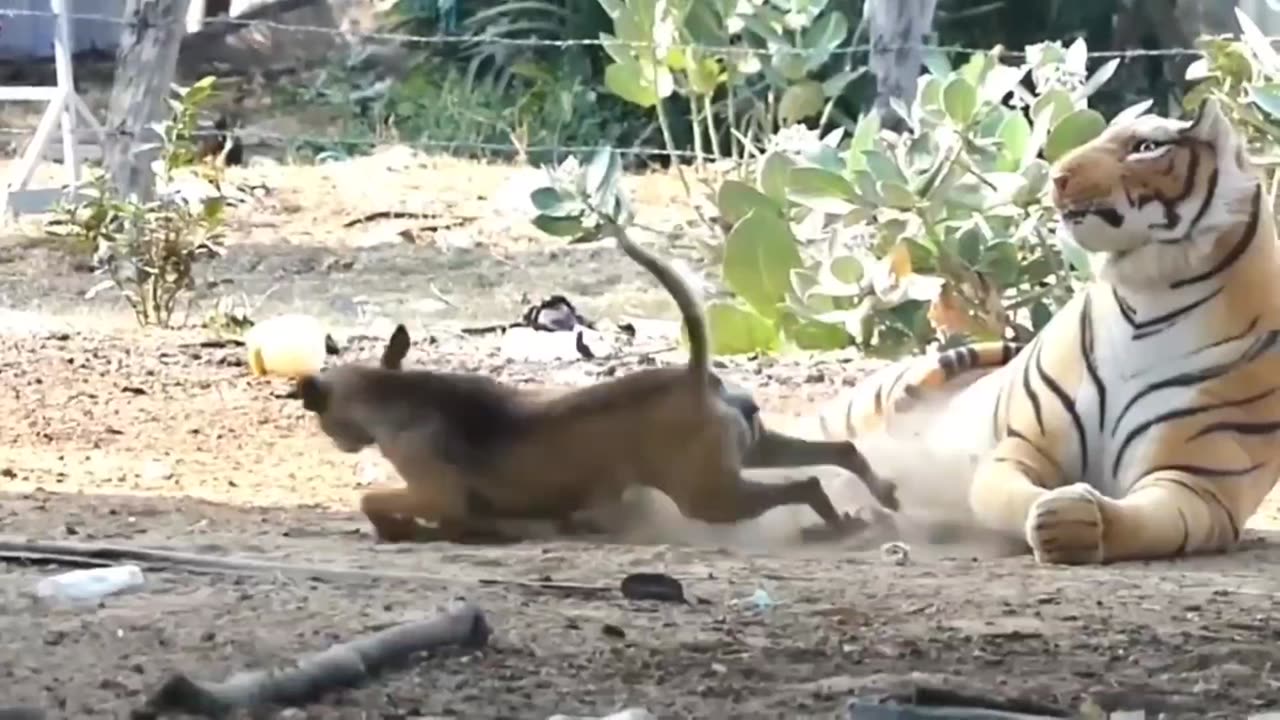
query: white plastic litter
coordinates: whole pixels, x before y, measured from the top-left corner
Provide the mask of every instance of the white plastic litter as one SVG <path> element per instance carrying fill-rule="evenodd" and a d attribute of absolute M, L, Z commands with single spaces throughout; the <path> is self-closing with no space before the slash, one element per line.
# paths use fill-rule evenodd
<path fill-rule="evenodd" d="M 656 716 L 649 712 L 645 709 L 633 707 L 622 710 L 606 716 L 595 717 L 587 716 L 574 716 L 559 714 L 553 715 L 547 718 L 547 720 L 656 720 Z"/>
<path fill-rule="evenodd" d="M 146 581 L 140 566 L 130 564 L 115 566 L 76 570 L 44 578 L 36 584 L 36 595 L 43 600 L 57 602 L 82 603 L 141 587 Z"/>

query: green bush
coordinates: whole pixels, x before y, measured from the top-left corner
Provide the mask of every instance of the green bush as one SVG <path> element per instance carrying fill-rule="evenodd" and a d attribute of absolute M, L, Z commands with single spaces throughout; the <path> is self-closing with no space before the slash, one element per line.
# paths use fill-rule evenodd
<path fill-rule="evenodd" d="M 664 101 L 676 94 L 685 97 L 694 151 L 700 156 L 744 158 L 752 145 L 774 134 L 778 128 L 814 118 L 828 116 L 835 98 L 866 69 L 853 70 L 849 54 L 843 70 L 830 69 L 837 50 L 851 34 L 850 18 L 824 0 L 810 0 L 804 3 L 716 0 L 599 0 L 613 22 L 614 34 L 599 34 L 611 62 L 605 70 L 604 85 L 610 92 L 638 106 L 656 109 L 667 150 L 678 150 Z"/>
<path fill-rule="evenodd" d="M 1235 126 L 1244 132 L 1251 157 L 1266 173 L 1274 208 L 1277 186 L 1280 182 L 1280 98 L 1280 57 L 1265 36 L 1247 14 L 1237 8 L 1236 14 L 1242 29 L 1242 38 L 1236 39 L 1226 36 L 1200 38 L 1196 45 L 1205 55 L 1187 68 L 1186 80 L 1198 83 L 1183 99 L 1183 107 L 1189 111 L 1196 109 L 1208 95 L 1219 99 L 1224 110 Z"/>
<path fill-rule="evenodd" d="M 514 154 L 534 163 L 554 160 L 552 152 L 526 153 L 532 147 L 600 146 L 625 143 L 625 134 L 641 119 L 621 101 L 596 92 L 576 73 L 560 73 L 533 58 L 511 65 L 511 77 L 502 81 L 468 78 L 462 69 L 422 53 L 415 56 L 409 71 L 393 80 L 380 80 L 381 70 L 365 66 L 360 53 L 329 66 L 315 82 L 285 92 L 284 104 L 330 107 L 339 117 L 339 132 L 345 142 L 300 140 L 290 150 L 292 155 L 315 159 L 364 151 L 381 142 L 400 142 L 446 151 L 461 157 L 508 157 Z"/>
<path fill-rule="evenodd" d="M 1001 49 L 976 55 L 956 69 L 939 56 L 931 57 L 911 107 L 896 107 L 911 127 L 901 135 L 880 128 L 874 115 L 863 116 L 848 139 L 842 127 L 823 136 L 798 124 L 774 135 L 749 179 L 726 179 L 716 194 L 722 219 L 731 226 L 723 247 L 723 279 L 735 299 L 710 302 L 707 311 L 715 352 L 723 354 L 783 349 L 835 349 L 853 344 L 869 355 L 894 357 L 935 342 L 1032 336 L 1090 275 L 1083 251 L 1057 240 L 1056 216 L 1046 199 L 1050 162 L 1102 132 L 1107 121 L 1088 106 L 1088 96 L 1106 81 L 1118 63 L 1109 61 L 1090 76 L 1085 72 L 1086 48 L 1081 40 L 1066 48 L 1057 42 L 1028 46 L 1025 64 L 1001 64 Z M 582 236 L 619 219 L 620 208 L 603 208 L 593 200 L 605 160 L 595 159 L 580 171 L 564 165 L 552 185 L 533 194 L 538 226 L 551 235 Z M 1126 111 L 1141 112 L 1149 102 Z"/>

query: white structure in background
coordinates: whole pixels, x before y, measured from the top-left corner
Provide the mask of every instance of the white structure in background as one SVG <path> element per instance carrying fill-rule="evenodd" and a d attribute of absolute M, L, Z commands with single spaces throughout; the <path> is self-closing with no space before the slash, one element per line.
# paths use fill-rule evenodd
<path fill-rule="evenodd" d="M 75 134 L 77 118 L 82 119 L 95 134 L 99 143 L 103 140 L 103 129 L 75 90 L 71 57 L 72 47 L 71 23 L 67 15 L 67 0 L 50 0 L 50 6 L 55 16 L 54 51 L 56 86 L 0 86 L 0 102 L 42 102 L 47 104 L 34 132 L 11 170 L 0 205 L 0 223 L 19 213 L 40 212 L 49 208 L 67 193 L 74 193 L 80 183 L 80 169 Z M 52 138 L 54 130 L 61 128 L 62 149 L 62 163 L 66 171 L 66 186 L 62 188 L 29 188 L 32 177 Z"/>

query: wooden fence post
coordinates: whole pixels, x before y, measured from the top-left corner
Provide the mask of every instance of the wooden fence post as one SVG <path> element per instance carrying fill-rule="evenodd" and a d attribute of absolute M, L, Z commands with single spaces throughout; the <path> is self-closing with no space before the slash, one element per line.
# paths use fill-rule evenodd
<path fill-rule="evenodd" d="M 875 107 L 882 122 L 886 127 L 897 128 L 903 121 L 889 105 L 890 98 L 898 98 L 909 106 L 914 99 L 923 59 L 923 41 L 931 28 L 936 8 L 936 0 L 867 0 L 864 10 L 867 14 L 871 47 L 869 67 L 877 82 Z"/>
<path fill-rule="evenodd" d="M 154 178 L 150 163 L 159 155 L 157 151 L 136 152 L 137 146 L 159 139 L 148 126 L 164 117 L 165 104 L 174 76 L 180 42 L 184 34 L 188 0 L 127 0 L 124 15 L 125 24 L 117 52 L 115 73 L 109 105 L 103 152 L 103 164 L 115 188 L 125 197 L 135 193 L 141 201 L 150 200 L 154 191 Z"/>

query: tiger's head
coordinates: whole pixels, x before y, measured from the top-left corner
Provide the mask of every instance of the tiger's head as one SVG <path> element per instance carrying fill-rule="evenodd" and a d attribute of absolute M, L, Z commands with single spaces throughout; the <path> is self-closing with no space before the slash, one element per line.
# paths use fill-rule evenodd
<path fill-rule="evenodd" d="M 1259 180 L 1245 156 L 1242 140 L 1222 112 L 1217 101 L 1209 97 L 1191 120 L 1176 120 L 1147 114 L 1117 118 L 1102 134 L 1059 159 L 1051 170 L 1051 198 L 1062 219 L 1062 231 L 1084 249 L 1103 255 L 1100 276 L 1106 281 L 1135 285 L 1153 285 L 1196 269 L 1208 261 L 1225 229 L 1248 220 Z"/>

